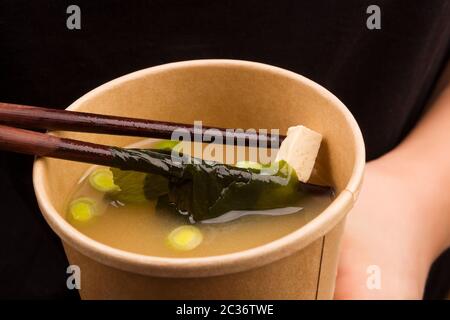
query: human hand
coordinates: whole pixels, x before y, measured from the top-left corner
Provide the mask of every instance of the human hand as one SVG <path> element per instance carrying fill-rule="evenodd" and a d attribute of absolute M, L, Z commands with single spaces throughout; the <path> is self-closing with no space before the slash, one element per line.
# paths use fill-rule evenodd
<path fill-rule="evenodd" d="M 354 208 L 348 216 L 342 244 L 335 295 L 335 299 L 421 299 L 423 294 L 426 279 L 429 268 L 437 253 L 436 245 L 433 240 L 433 224 L 427 221 L 430 208 L 427 201 L 422 201 L 423 193 L 418 186 L 418 181 L 411 181 L 413 175 L 394 169 L 397 164 L 382 159 L 368 163 L 360 196 Z M 380 288 L 372 288 L 366 284 L 370 276 L 378 276 L 378 274 L 370 275 L 370 266 L 380 273 Z"/>
<path fill-rule="evenodd" d="M 365 178 L 361 193 L 355 207 L 349 214 L 343 239 L 335 297 L 339 299 L 418 299 L 422 297 L 428 271 L 435 258 L 450 245 L 450 198 L 447 193 L 450 182 L 450 145 L 448 137 L 448 128 L 450 124 L 450 63 L 449 61 L 437 84 L 422 118 L 400 145 L 382 157 L 367 164 Z M 381 288 L 369 290 L 367 282 L 370 275 L 367 271 L 369 266 L 379 266 Z"/>

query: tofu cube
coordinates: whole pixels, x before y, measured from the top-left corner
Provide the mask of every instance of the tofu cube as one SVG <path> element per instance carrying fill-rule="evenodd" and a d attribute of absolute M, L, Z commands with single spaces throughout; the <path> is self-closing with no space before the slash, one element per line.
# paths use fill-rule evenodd
<path fill-rule="evenodd" d="M 322 135 L 308 128 L 301 125 L 289 127 L 286 138 L 282 143 L 276 157 L 276 161 L 285 160 L 296 172 L 299 180 L 303 182 L 307 182 L 311 175 L 320 146 L 322 138 Z"/>

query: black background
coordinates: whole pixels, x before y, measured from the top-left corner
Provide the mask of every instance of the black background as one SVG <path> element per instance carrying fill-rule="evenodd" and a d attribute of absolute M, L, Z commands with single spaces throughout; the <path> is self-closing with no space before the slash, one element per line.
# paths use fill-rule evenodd
<path fill-rule="evenodd" d="M 376 1 L 382 11 L 382 30 L 366 29 L 366 7 L 374 1 L 353 0 L 339 1 L 326 0 L 308 1 L 57 1 L 12 1 L 0 0 L 0 101 L 63 108 L 91 89 L 118 76 L 140 69 L 168 62 L 192 59 L 213 58 L 245 59 L 272 64 L 300 73 L 320 83 L 338 96 L 351 110 L 361 126 L 366 142 L 368 159 L 376 158 L 397 145 L 415 123 L 448 56 L 448 41 L 450 34 L 450 5 L 448 0 L 412 1 Z M 32 157 L 0 152 L 0 296 L 8 298 L 77 298 L 78 294 L 65 288 L 67 262 L 60 243 L 43 219 L 37 207 L 31 182 Z M 448 266 L 435 265 L 426 296 L 432 298 L 442 296 L 448 288 Z M 66 25 L 66 7 L 74 3 L 81 7 L 81 30 L 67 30 Z"/>

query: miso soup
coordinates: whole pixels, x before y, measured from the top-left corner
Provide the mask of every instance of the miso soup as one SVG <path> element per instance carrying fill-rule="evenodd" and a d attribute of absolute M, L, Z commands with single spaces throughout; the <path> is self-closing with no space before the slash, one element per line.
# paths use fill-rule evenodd
<path fill-rule="evenodd" d="M 107 181 L 110 169 L 96 166 L 89 169 L 80 179 L 67 201 L 67 219 L 79 231 L 93 239 L 115 248 L 146 255 L 165 257 L 196 257 L 220 255 L 257 247 L 282 237 L 300 228 L 320 214 L 332 202 L 332 195 L 317 195 L 313 194 L 301 198 L 295 206 L 261 211 L 240 211 L 230 215 L 226 214 L 220 217 L 194 222 L 187 217 L 177 213 L 162 201 L 143 199 L 129 203 L 108 197 L 108 191 L 116 187 Z M 227 161 L 225 146 L 221 152 L 211 152 L 202 158 L 235 164 L 247 159 L 251 150 L 243 147 L 233 147 L 232 161 Z M 165 142 L 149 139 L 142 142 L 139 147 L 152 148 Z M 196 150 L 204 150 L 205 146 L 183 146 L 183 152 L 195 154 Z M 313 181 L 325 184 L 320 178 L 320 174 L 314 173 Z"/>

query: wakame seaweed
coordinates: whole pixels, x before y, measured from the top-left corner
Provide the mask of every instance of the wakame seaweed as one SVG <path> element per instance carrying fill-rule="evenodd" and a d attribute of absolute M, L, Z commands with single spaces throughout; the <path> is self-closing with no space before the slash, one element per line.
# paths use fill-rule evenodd
<path fill-rule="evenodd" d="M 280 161 L 272 172 L 268 174 L 256 169 L 239 168 L 213 161 L 208 161 L 184 155 L 172 155 L 171 150 L 141 149 L 130 149 L 112 148 L 112 152 L 116 161 L 116 169 L 112 168 L 115 183 L 120 187 L 121 191 L 111 195 L 115 199 L 124 202 L 139 202 L 145 199 L 155 199 L 166 195 L 170 205 L 174 206 L 180 214 L 189 215 L 193 220 L 198 221 L 214 218 L 233 210 L 261 210 L 279 208 L 294 205 L 298 202 L 299 198 L 311 192 L 319 192 L 331 195 L 332 189 L 328 187 L 322 187 L 306 184 L 299 181 L 294 170 L 284 161 Z"/>

